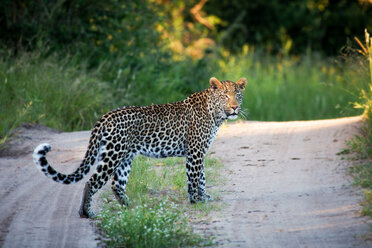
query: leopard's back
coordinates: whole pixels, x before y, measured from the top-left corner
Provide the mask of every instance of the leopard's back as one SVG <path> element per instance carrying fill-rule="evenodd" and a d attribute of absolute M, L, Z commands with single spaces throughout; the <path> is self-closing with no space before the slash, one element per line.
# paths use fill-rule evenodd
<path fill-rule="evenodd" d="M 103 133 L 103 137 L 107 137 L 106 140 L 111 141 L 116 144 L 125 144 L 126 148 L 117 146 L 116 151 L 123 150 L 129 150 L 136 155 L 140 154 L 151 157 L 160 158 L 175 156 L 181 157 L 185 155 L 185 143 L 186 143 L 190 114 L 184 102 L 178 102 L 162 105 L 156 105 L 141 107 L 126 107 L 119 109 L 105 118 L 103 122 L 104 125 L 112 127 Z"/>

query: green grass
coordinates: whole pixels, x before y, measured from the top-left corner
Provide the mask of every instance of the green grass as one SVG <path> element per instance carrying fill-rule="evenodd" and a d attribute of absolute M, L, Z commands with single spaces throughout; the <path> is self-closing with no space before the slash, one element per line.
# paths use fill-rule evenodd
<path fill-rule="evenodd" d="M 51 56 L 47 58 L 43 58 L 38 54 L 33 53 L 31 54 L 25 53 L 16 59 L 4 58 L 0 60 L 0 139 L 4 140 L 9 135 L 10 131 L 24 122 L 31 123 L 40 123 L 57 129 L 69 131 L 72 130 L 80 130 L 92 125 L 98 118 L 108 107 L 105 103 L 105 99 L 108 95 L 104 90 L 104 85 L 96 77 L 93 71 L 87 73 L 83 66 L 70 65 L 74 58 L 67 57 L 62 60 L 56 56 Z"/>
<path fill-rule="evenodd" d="M 364 161 L 359 163 L 355 162 L 355 166 L 354 164 L 350 169 L 352 175 L 354 179 L 354 184 L 359 186 L 365 189 L 364 191 L 364 195 L 363 199 L 361 203 L 362 207 L 362 215 L 367 215 L 371 217 L 372 217 L 372 163 L 367 161 Z"/>
<path fill-rule="evenodd" d="M 372 164 L 370 163 L 366 163 L 368 164 L 362 164 L 355 166 L 351 168 L 351 172 L 354 176 L 354 180 L 355 184 L 359 185 L 364 188 L 366 188 L 370 190 L 372 190 Z"/>
<path fill-rule="evenodd" d="M 358 51 L 366 58 L 361 57 L 360 64 L 369 69 L 369 79 L 365 80 L 370 83 L 368 90 L 363 90 L 360 99 L 355 103 L 355 107 L 362 109 L 363 113 L 364 125 L 362 126 L 360 134 L 355 136 L 355 137 L 347 142 L 349 148 L 348 150 L 356 154 L 355 159 L 354 166 L 351 167 L 351 174 L 353 175 L 355 184 L 365 188 L 364 194 L 364 198 L 362 202 L 363 209 L 362 210 L 362 214 L 372 217 L 372 161 L 371 163 L 372 155 L 372 40 L 366 30 L 365 32 L 366 36 L 366 44 L 364 45 L 358 40 L 357 40 L 362 49 Z"/>
<path fill-rule="evenodd" d="M 353 108 L 351 103 L 357 101 L 361 89 L 368 89 L 368 82 L 366 74 L 361 73 L 348 64 L 344 63 L 337 64 L 324 58 L 314 55 L 310 55 L 299 58 L 293 57 L 278 58 L 270 56 L 246 52 L 236 56 L 226 56 L 226 62 L 220 61 L 220 69 L 216 76 L 229 79 L 235 80 L 243 76 L 247 78 L 247 85 L 244 94 L 243 106 L 248 112 L 248 119 L 267 121 L 280 121 L 303 120 L 333 118 L 356 115 L 360 115 L 363 111 Z"/>
<path fill-rule="evenodd" d="M 361 114 L 362 110 L 353 108 L 350 103 L 358 100 L 360 89 L 368 90 L 366 76 L 345 63 L 335 64 L 322 57 L 307 55 L 300 58 L 294 57 L 279 58 L 244 49 L 240 55 L 234 55 L 223 53 L 213 53 L 204 59 L 195 61 L 188 59 L 181 61 L 172 61 L 171 57 L 164 55 L 150 55 L 142 58 L 140 66 L 134 69 L 126 66 L 126 60 L 117 59 L 105 61 L 93 68 L 87 69 L 80 55 L 71 56 L 53 53 L 47 56 L 42 56 L 36 52 L 30 53 L 22 52 L 16 57 L 4 57 L 0 62 L 0 139 L 4 141 L 11 131 L 23 122 L 39 123 L 65 131 L 90 129 L 98 118 L 108 110 L 126 105 L 140 105 L 159 104 L 182 100 L 190 94 L 208 87 L 210 77 L 215 76 L 221 79 L 237 80 L 241 77 L 247 77 L 248 83 L 244 94 L 243 107 L 247 113 L 246 118 L 251 120 L 274 121 L 302 120 L 332 118 Z"/>
<path fill-rule="evenodd" d="M 134 208 L 128 209 L 120 209 L 119 207 L 103 210 L 99 218 L 100 223 L 100 227 L 105 235 L 104 243 L 108 247 L 171 247 L 194 246 L 204 241 L 200 236 L 193 233 L 191 227 L 188 225 L 187 220 L 182 214 L 175 204 L 164 201 L 158 202 L 154 201 L 147 204 L 139 205 Z"/>
<path fill-rule="evenodd" d="M 127 189 L 127 193 L 130 199 L 128 208 L 119 205 L 114 199 L 112 193 L 108 193 L 104 194 L 104 202 L 103 210 L 98 216 L 99 226 L 104 236 L 103 241 L 108 247 L 169 247 L 200 246 L 211 245 L 213 240 L 209 237 L 202 237 L 200 234 L 194 233 L 190 224 L 191 219 L 196 217 L 205 216 L 212 210 L 218 209 L 218 201 L 204 203 L 192 204 L 188 203 L 187 195 L 186 174 L 185 170 L 184 159 L 178 158 L 170 158 L 157 160 L 139 156 L 134 161 Z M 223 180 L 219 175 L 219 170 L 222 165 L 217 160 L 207 157 L 205 163 L 207 181 L 208 186 L 220 184 Z M 214 198 L 218 198 L 217 192 L 211 192 Z"/>

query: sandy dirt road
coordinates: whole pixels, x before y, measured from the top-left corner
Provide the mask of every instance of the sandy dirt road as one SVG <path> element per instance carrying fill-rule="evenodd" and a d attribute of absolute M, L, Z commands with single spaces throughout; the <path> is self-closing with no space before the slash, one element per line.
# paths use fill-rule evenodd
<path fill-rule="evenodd" d="M 360 123 L 360 117 L 332 120 L 310 121 L 296 122 L 249 122 L 233 124 L 221 129 L 212 149 L 214 156 L 221 158 L 226 167 L 227 183 L 221 188 L 222 194 L 222 201 L 227 203 L 227 207 L 219 215 L 213 216 L 207 228 L 217 234 L 217 242 L 224 247 L 359 247 L 372 247 L 372 242 L 362 239 L 362 235 L 368 232 L 369 228 L 368 219 L 359 216 L 361 195 L 356 188 L 351 186 L 351 179 L 347 174 L 348 162 L 335 155 L 346 147 L 344 141 L 355 134 Z"/>
<path fill-rule="evenodd" d="M 237 123 L 222 127 L 211 149 L 212 155 L 221 158 L 226 167 L 223 173 L 227 173 L 227 183 L 215 189 L 220 192 L 225 208 L 209 217 L 209 222 L 200 225 L 199 230 L 217 235 L 217 244 L 222 247 L 372 247 L 372 243 L 361 236 L 369 231 L 369 220 L 359 216 L 361 195 L 357 188 L 350 186 L 351 180 L 347 173 L 348 162 L 335 154 L 345 147 L 344 140 L 356 133 L 361 121 L 359 117 L 334 120 L 274 123 L 252 122 Z M 94 247 L 98 245 L 97 237 L 92 221 L 79 218 L 78 211 L 84 183 L 66 186 L 55 183 L 41 174 L 33 164 L 31 153 L 34 147 L 41 142 L 49 142 L 52 146 L 52 151 L 48 155 L 48 160 L 59 170 L 66 173 L 73 171 L 79 164 L 85 152 L 90 132 L 60 133 L 38 127 L 28 127 L 19 133 L 10 150 L 3 151 L 0 160 L 0 247 Z"/>

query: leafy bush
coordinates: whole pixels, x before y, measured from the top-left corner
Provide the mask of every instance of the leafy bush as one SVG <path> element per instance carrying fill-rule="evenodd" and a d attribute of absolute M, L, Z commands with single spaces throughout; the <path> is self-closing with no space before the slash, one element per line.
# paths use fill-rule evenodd
<path fill-rule="evenodd" d="M 116 212 L 108 209 L 102 211 L 100 215 L 100 227 L 104 232 L 105 237 L 104 242 L 109 247 L 175 247 L 192 246 L 200 243 L 202 240 L 200 236 L 192 233 L 187 220 L 176 205 L 168 202 L 162 202 L 150 205 L 143 204 L 134 208 L 121 210 Z"/>
<path fill-rule="evenodd" d="M 112 0 L 104 1 L 78 0 L 61 0 L 55 1 L 41 0 L 37 1 L 11 0 L 5 0 L 0 2 L 0 24 L 3 27 L 0 32 L 0 41 L 9 48 L 21 49 L 34 49 L 48 44 L 56 49 L 67 48 L 76 48 L 86 50 L 90 50 L 90 54 L 103 54 L 116 51 L 120 49 L 125 49 L 125 51 L 133 51 L 133 49 L 155 46 L 157 41 L 156 37 L 157 33 L 153 26 L 157 23 L 158 16 L 153 12 L 157 10 L 157 5 L 145 0 L 127 1 Z"/>
<path fill-rule="evenodd" d="M 372 30 L 372 5 L 370 1 L 352 1 L 342 0 L 338 1 L 320 0 L 296 0 L 286 1 L 268 0 L 264 1 L 260 0 L 243 1 L 237 0 L 210 0 L 206 3 L 205 10 L 209 15 L 216 16 L 222 20 L 217 26 L 217 34 L 224 46 L 231 50 L 239 50 L 244 44 L 248 44 L 263 48 L 275 54 L 280 53 L 285 54 L 289 52 L 300 54 L 306 53 L 310 49 L 316 52 L 322 52 L 329 55 L 338 55 L 341 48 L 345 46 L 346 40 L 355 36 L 362 36 L 363 27 Z"/>

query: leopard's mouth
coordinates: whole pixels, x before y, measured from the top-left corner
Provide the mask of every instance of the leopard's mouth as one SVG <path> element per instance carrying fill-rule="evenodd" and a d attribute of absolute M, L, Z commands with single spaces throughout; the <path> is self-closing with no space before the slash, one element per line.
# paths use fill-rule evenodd
<path fill-rule="evenodd" d="M 238 118 L 239 108 L 231 109 L 233 108 L 227 108 L 229 109 L 224 109 L 224 112 L 227 119 L 233 120 Z"/>
<path fill-rule="evenodd" d="M 234 112 L 235 113 L 230 114 L 226 117 L 228 117 L 228 119 L 233 120 L 237 118 L 238 116 L 238 114 Z"/>

